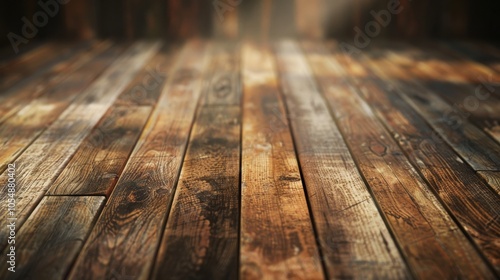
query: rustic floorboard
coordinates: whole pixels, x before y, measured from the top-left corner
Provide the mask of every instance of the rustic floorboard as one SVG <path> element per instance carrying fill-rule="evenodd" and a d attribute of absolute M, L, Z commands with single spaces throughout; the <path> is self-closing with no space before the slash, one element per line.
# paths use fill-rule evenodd
<path fill-rule="evenodd" d="M 191 134 L 178 184 L 160 247 L 153 278 L 164 279 L 165 275 L 171 275 L 170 279 L 199 279 L 201 275 L 208 279 L 236 279 L 238 271 L 239 188 L 240 166 L 240 127 L 241 123 L 240 110 L 241 89 L 239 77 L 239 55 L 237 46 L 230 44 L 216 44 L 209 53 L 211 60 L 205 79 L 206 83 L 202 89 L 201 101 Z M 183 251 L 182 255 L 176 254 Z"/>
<path fill-rule="evenodd" d="M 185 43 L 135 42 L 123 44 L 99 40 L 74 43 L 48 42 L 0 62 L 0 202 L 4 205 L 0 214 L 0 279 L 425 279 L 497 279 L 500 275 L 500 103 L 499 50 L 492 45 L 474 42 L 431 42 L 414 44 L 392 41 L 371 42 L 369 48 L 353 49 L 340 42 L 224 42 L 193 40 Z M 16 228 L 16 274 L 6 270 L 12 232 L 6 225 L 14 220 Z M 241 15 L 234 9 L 226 22 L 220 22 L 218 34 L 232 35 Z M 263 27 L 275 22 L 272 1 L 264 1 L 258 20 Z M 295 13 L 306 15 L 318 7 L 316 1 L 308 8 L 302 0 Z M 298 32 L 319 26 L 316 18 L 298 25 Z M 313 31 L 312 38 L 322 35 Z"/>
<path fill-rule="evenodd" d="M 357 83 L 365 100 L 369 103 L 379 117 L 389 130 L 415 168 L 421 173 L 435 193 L 439 196 L 445 207 L 450 211 L 495 267 L 499 269 L 498 240 L 500 228 L 500 222 L 497 217 L 500 212 L 500 197 L 482 181 L 472 169 L 441 139 L 427 122 L 403 98 L 405 93 L 404 89 L 398 88 L 390 82 L 393 77 L 380 69 L 389 69 L 379 60 L 360 57 L 348 57 L 338 55 L 344 59 L 344 67 L 354 69 L 361 78 L 357 79 Z"/>
<path fill-rule="evenodd" d="M 242 76 L 244 88 L 243 113 L 242 171 L 241 210 L 241 261 L 240 276 L 245 279 L 277 279 L 281 278 L 322 279 L 323 274 L 319 252 L 317 248 L 312 224 L 300 173 L 283 101 L 279 91 L 277 71 L 271 51 L 263 46 L 245 44 L 242 51 Z"/>
<path fill-rule="evenodd" d="M 320 93 L 307 63 L 296 43 L 288 40 L 277 45 L 276 50 L 282 87 L 289 113 L 299 161 L 302 170 L 314 220 L 317 228 L 319 241 L 329 277 L 334 278 L 377 278 L 394 279 L 410 277 L 410 273 L 365 184 L 358 171 L 344 140 L 330 114 L 327 106 Z"/>
<path fill-rule="evenodd" d="M 199 42 L 192 42 L 185 46 L 176 63 L 169 79 L 163 90 L 155 109 L 148 121 L 130 158 L 87 242 L 70 274 L 69 279 L 115 278 L 117 273 L 133 278 L 145 279 L 151 272 L 168 212 L 177 183 L 184 153 L 200 93 L 204 71 L 207 63 L 206 44 Z"/>

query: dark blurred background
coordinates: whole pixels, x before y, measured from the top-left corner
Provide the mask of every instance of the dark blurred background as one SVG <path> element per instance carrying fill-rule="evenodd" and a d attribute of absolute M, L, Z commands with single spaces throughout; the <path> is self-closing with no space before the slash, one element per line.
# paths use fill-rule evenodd
<path fill-rule="evenodd" d="M 21 47 L 33 42 L 50 38 L 77 39 L 86 39 L 95 37 L 125 39 L 148 38 L 164 38 L 170 40 L 181 40 L 195 36 L 235 39 L 243 38 L 264 39 L 286 37 L 296 37 L 310 39 L 335 38 L 348 38 L 355 35 L 355 27 L 362 29 L 374 18 L 372 11 L 377 12 L 387 9 L 391 1 L 397 1 L 403 9 L 397 15 L 393 14 L 389 24 L 381 29 L 378 35 L 382 38 L 400 38 L 479 39 L 489 41 L 497 41 L 500 37 L 500 1 L 489 0 L 283 0 L 68 0 L 2 0 L 0 27 L 1 36 L 0 43 L 2 47 L 9 46 L 13 40 Z M 32 24 L 38 23 L 36 35 L 31 38 L 22 35 L 26 19 Z"/>

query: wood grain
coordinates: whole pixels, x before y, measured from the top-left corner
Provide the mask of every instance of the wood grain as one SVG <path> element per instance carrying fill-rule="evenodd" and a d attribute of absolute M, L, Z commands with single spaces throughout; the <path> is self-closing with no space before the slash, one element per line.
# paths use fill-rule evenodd
<path fill-rule="evenodd" d="M 351 83 L 349 70 L 343 68 L 335 57 L 330 55 L 321 44 L 304 43 L 303 48 L 310 62 L 312 68 L 341 130 L 361 172 L 369 185 L 398 242 L 404 256 L 417 279 L 429 279 L 435 277 L 446 279 L 470 278 L 493 278 L 493 274 L 474 247 L 446 211 L 413 167 L 391 135 L 378 120 L 369 105 L 358 95 L 359 90 Z"/>
<path fill-rule="evenodd" d="M 410 274 L 367 188 L 360 175 L 345 143 L 323 100 L 307 64 L 296 44 L 288 40 L 277 45 L 277 58 L 283 91 L 290 115 L 293 134 L 311 209 L 316 226 L 318 237 L 329 278 L 409 278 Z"/>
<path fill-rule="evenodd" d="M 16 160 L 18 171 L 16 175 L 17 188 L 16 193 L 17 198 L 16 215 L 18 226 L 22 225 L 30 213 L 36 206 L 57 175 L 62 169 L 80 144 L 103 115 L 126 85 L 146 60 L 154 54 L 159 47 L 159 43 L 145 43 L 141 42 L 134 45 L 127 51 L 89 87 L 83 92 L 78 97 L 59 117 L 56 121 L 35 140 Z M 0 240 L 6 240 L 7 228 L 0 229 Z M 5 200 L 7 196 L 7 188 L 3 188 L 0 192 L 0 199 Z M 0 181 L 7 182 L 7 172 L 3 172 L 0 176 Z M 0 216 L 4 221 L 7 213 L 3 212 Z"/>
<path fill-rule="evenodd" d="M 44 197 L 25 224 L 16 234 L 15 243 L 16 265 L 14 274 L 6 269 L 10 266 L 6 261 L 0 262 L 0 278 L 5 279 L 65 279 L 66 274 L 81 248 L 92 227 L 104 203 L 104 197 L 96 196 L 76 196 L 72 197 Z M 3 257 L 9 253 L 11 245 L 2 252 Z"/>
<path fill-rule="evenodd" d="M 453 149 L 442 140 L 426 120 L 411 106 L 403 98 L 406 88 L 398 88 L 397 84 L 393 82 L 391 67 L 376 59 L 367 59 L 363 56 L 346 56 L 338 49 L 338 57 L 345 69 L 354 69 L 364 79 L 357 79 L 357 84 L 363 97 L 391 133 L 414 167 L 420 173 L 448 211 L 457 221 L 499 273 L 499 262 L 498 237 L 500 233 L 500 223 L 497 218 L 500 211 L 500 199 L 477 175 L 471 167 L 458 156 Z"/>
<path fill-rule="evenodd" d="M 127 107 L 112 106 L 102 119 L 82 143 L 64 169 L 47 191 L 46 195 L 100 195 L 109 196 L 147 120 L 152 109 L 150 106 Z"/>
<path fill-rule="evenodd" d="M 202 84 L 202 74 L 207 63 L 205 43 L 194 41 L 187 44 L 177 61 L 172 74 L 164 88 L 158 102 L 118 182 L 111 195 L 105 208 L 77 260 L 69 276 L 70 279 L 84 279 L 111 278 L 117 273 L 136 279 L 147 278 L 151 271 L 179 174 L 185 150 Z"/>
<path fill-rule="evenodd" d="M 206 75 L 197 117 L 194 122 L 176 191 L 156 261 L 153 278 L 162 279 L 167 275 L 172 279 L 233 279 L 237 278 L 238 268 L 239 193 L 240 163 L 240 109 L 241 89 L 239 77 L 239 62 L 238 47 L 233 44 L 224 44 L 220 43 L 211 48 L 210 54 L 211 62 Z"/>
<path fill-rule="evenodd" d="M 157 101 L 167 75 L 171 69 L 171 56 L 177 54 L 175 51 L 171 53 L 164 51 L 159 51 L 150 61 L 122 93 L 100 122 L 81 145 L 61 174 L 51 186 L 47 193 L 51 195 L 93 195 L 97 194 L 109 196 L 123 169 L 150 114 L 152 107 Z"/>
<path fill-rule="evenodd" d="M 44 130 L 50 126 L 82 91 L 91 84 L 94 79 L 108 67 L 123 49 L 116 47 L 109 50 L 110 44 L 105 44 L 86 54 L 82 54 L 80 58 L 82 63 L 75 69 L 69 69 L 69 75 L 65 79 L 54 85 L 41 91 L 40 96 L 36 99 L 31 100 L 20 110 L 5 121 L 0 128 L 0 141 L 3 145 L 0 148 L 0 172 L 4 171 L 7 164 L 15 160 Z"/>
<path fill-rule="evenodd" d="M 242 161 L 241 230 L 240 244 L 241 250 L 240 278 L 245 279 L 324 279 L 319 252 L 317 246 L 296 156 L 283 101 L 280 95 L 277 74 L 273 56 L 270 50 L 263 46 L 245 44 L 242 51 L 242 67 L 244 90 Z"/>
<path fill-rule="evenodd" d="M 496 193 L 500 195 L 500 172 L 492 171 L 479 171 L 478 174 L 484 179 L 485 179 L 489 186 L 491 186 Z"/>

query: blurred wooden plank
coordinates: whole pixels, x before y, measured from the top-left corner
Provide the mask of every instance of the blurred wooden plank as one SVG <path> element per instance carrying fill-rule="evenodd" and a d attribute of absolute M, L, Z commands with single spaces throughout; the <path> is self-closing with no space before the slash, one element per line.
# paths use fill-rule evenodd
<path fill-rule="evenodd" d="M 66 77 L 57 84 L 52 87 L 43 89 L 40 93 L 40 97 L 31 101 L 23 108 L 14 115 L 6 120 L 0 127 L 0 141 L 3 145 L 0 148 L 0 172 L 4 171 L 8 163 L 13 162 L 43 131 L 49 127 L 82 91 L 92 83 L 97 77 L 101 73 L 105 70 L 122 51 L 122 48 L 116 47 L 109 49 L 112 44 L 105 43 L 95 47 L 90 51 L 80 56 L 78 61 L 62 74 Z"/>
<path fill-rule="evenodd" d="M 291 119 L 292 128 L 299 160 L 307 190 L 309 201 L 329 278 L 409 278 L 410 273 L 366 186 L 336 125 L 315 83 L 307 63 L 296 44 L 288 40 L 277 45 L 276 49 L 283 90 Z"/>
<path fill-rule="evenodd" d="M 101 208 L 104 204 L 104 197 L 94 196 L 76 196 L 72 197 L 44 197 L 25 224 L 16 234 L 15 242 L 16 265 L 14 274 L 6 269 L 10 266 L 6 261 L 0 262 L 0 278 L 5 279 L 64 279 L 71 265 L 78 254 L 94 223 L 97 218 Z M 4 256 L 8 254 L 10 249 L 10 245 L 2 252 Z"/>
<path fill-rule="evenodd" d="M 500 119 L 500 97 L 494 94 L 495 89 L 489 85 L 488 80 L 492 82 L 500 82 L 500 74 L 495 76 L 495 72 L 474 62 L 462 57 L 456 57 L 451 54 L 445 53 L 435 48 L 439 45 L 434 44 L 424 45 L 422 49 L 418 48 L 414 48 L 407 44 L 401 43 L 397 43 L 398 48 L 396 51 L 393 47 L 389 47 L 391 58 L 391 62 L 399 62 L 404 61 L 408 73 L 413 73 L 413 79 L 417 81 L 446 101 L 452 106 L 453 112 L 459 114 L 462 119 L 469 120 L 486 133 L 500 143 L 500 125 L 498 122 Z"/>
<path fill-rule="evenodd" d="M 64 52 L 56 59 L 50 62 L 51 66 L 46 66 L 40 67 L 39 71 L 29 76 L 25 77 L 23 81 L 12 86 L 9 86 L 0 96 L 0 124 L 19 111 L 28 104 L 35 98 L 39 97 L 42 93 L 57 85 L 67 78 L 86 61 L 89 59 L 88 53 L 102 47 L 102 45 L 109 45 L 109 42 L 93 42 L 91 43 L 78 46 L 71 50 Z M 57 49 L 52 52 L 59 53 Z"/>
<path fill-rule="evenodd" d="M 79 95 L 77 99 L 63 112 L 55 122 L 30 145 L 16 161 L 18 168 L 16 176 L 17 187 L 16 192 L 17 199 L 16 212 L 17 223 L 20 227 L 38 203 L 57 175 L 69 160 L 78 147 L 124 88 L 141 67 L 145 61 L 155 53 L 159 47 L 158 43 L 141 43 L 135 44 L 128 50 L 89 87 Z M 0 240 L 5 240 L 8 233 L 7 228 L 0 228 Z M 0 192 L 0 199 L 4 201 L 7 197 L 7 188 L 2 188 Z M 7 170 L 0 175 L 0 181 L 7 182 Z M 8 212 L 2 212 L 0 217 L 5 220 Z"/>
<path fill-rule="evenodd" d="M 474 60 L 491 68 L 500 73 L 500 49 L 492 45 L 486 43 L 480 42 L 471 42 L 467 41 L 453 42 L 446 41 L 441 43 L 448 48 L 461 53 L 469 58 Z"/>
<path fill-rule="evenodd" d="M 477 251 L 443 207 L 410 163 L 397 143 L 376 117 L 369 105 L 358 94 L 359 90 L 352 85 L 350 78 L 355 76 L 341 66 L 335 56 L 331 56 L 322 45 L 309 43 L 302 44 L 318 81 L 350 149 L 364 177 L 368 183 L 397 240 L 405 258 L 417 279 L 429 279 L 435 277 L 447 279 L 471 278 L 486 279 L 495 278 Z"/>
<path fill-rule="evenodd" d="M 372 53 L 373 59 L 362 56 L 347 56 L 338 49 L 338 58 L 346 69 L 350 69 L 358 75 L 357 84 L 362 96 L 375 112 L 377 116 L 385 125 L 413 165 L 421 174 L 446 208 L 454 217 L 498 272 L 500 267 L 500 261 L 498 237 L 500 233 L 500 221 L 497 217 L 500 212 L 500 197 L 481 180 L 470 166 L 461 159 L 439 136 L 430 124 L 408 104 L 404 98 L 405 94 L 409 94 L 408 88 L 398 88 L 393 79 L 397 72 L 403 72 L 403 69 L 395 68 Z"/>
<path fill-rule="evenodd" d="M 399 61 L 405 59 L 403 56 L 391 56 L 390 59 L 383 56 L 377 55 L 378 68 L 385 66 L 383 79 L 388 83 L 399 89 L 401 97 L 416 110 L 447 143 L 468 163 L 476 170 L 500 170 L 500 145 L 469 121 L 456 113 L 453 107 L 445 101 L 433 91 L 425 87 L 408 68 L 400 67 L 404 62 Z M 413 63 L 407 67 L 414 68 Z"/>
<path fill-rule="evenodd" d="M 241 253 L 240 276 L 244 279 L 285 279 L 293 276 L 299 279 L 324 279 L 323 272 L 303 185 L 283 102 L 279 92 L 278 79 L 273 55 L 268 48 L 249 44 L 245 44 L 242 51 L 242 66 L 244 93 L 242 160 L 241 223 Z"/>
<path fill-rule="evenodd" d="M 35 42 L 26 46 L 26 49 L 21 50 L 19 54 L 14 54 L 13 50 L 10 46 L 5 49 L 2 49 L 2 53 L 5 53 L 6 59 L 0 62 L 0 70 L 4 74 L 10 68 L 19 67 L 21 63 L 25 67 L 33 59 L 37 57 L 42 57 L 46 54 L 51 53 L 51 48 L 55 46 L 53 42 Z"/>
<path fill-rule="evenodd" d="M 51 195 L 102 195 L 109 196 L 128 159 L 147 120 L 153 107 L 157 101 L 167 74 L 172 67 L 171 63 L 176 52 L 161 51 L 154 56 L 150 60 L 141 71 L 127 87 L 100 122 L 80 146 L 62 172 L 51 186 L 47 193 Z M 120 99 L 127 102 L 120 103 Z"/>
<path fill-rule="evenodd" d="M 86 42 L 74 44 L 58 42 L 48 43 L 49 47 L 42 52 L 37 52 L 37 54 L 26 61 L 20 62 L 14 65 L 7 66 L 2 70 L 0 70 L 0 93 L 1 91 L 0 100 L 4 100 L 12 95 L 13 92 L 16 92 L 30 84 L 37 84 L 46 79 L 53 69 L 57 68 L 62 63 L 69 61 L 78 53 L 89 48 L 93 44 L 90 42 Z"/>
<path fill-rule="evenodd" d="M 484 179 L 485 179 L 488 184 L 493 188 L 496 193 L 500 195 L 500 172 L 496 171 L 478 171 L 478 174 Z"/>
<path fill-rule="evenodd" d="M 202 76 L 206 63 L 206 44 L 194 41 L 187 44 L 176 63 L 172 74 L 164 88 L 157 104 L 131 155 L 127 164 L 112 193 L 104 210 L 89 237 L 70 274 L 68 279 L 91 279 L 116 277 L 116 273 L 124 274 L 128 277 L 141 279 L 147 278 L 151 271 L 174 191 L 176 186 L 200 91 L 202 83 Z"/>

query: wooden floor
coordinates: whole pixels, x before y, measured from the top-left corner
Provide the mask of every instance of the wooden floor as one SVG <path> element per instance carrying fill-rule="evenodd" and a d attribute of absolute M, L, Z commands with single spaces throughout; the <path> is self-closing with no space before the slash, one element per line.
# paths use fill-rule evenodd
<path fill-rule="evenodd" d="M 0 279 L 353 279 L 496 279 L 500 273 L 500 49 L 490 44 L 465 42 L 441 42 L 414 44 L 399 42 L 374 42 L 362 51 L 338 42 L 299 42 L 286 40 L 265 46 L 260 44 L 195 41 L 174 45 L 157 42 L 116 43 L 108 41 L 76 43 L 48 42 L 18 56 L 0 61 L 0 154 L 1 246 Z M 6 225 L 15 222 L 15 274 L 7 270 L 11 231 Z M 8 188 L 9 177 L 15 179 L 15 188 Z"/>

